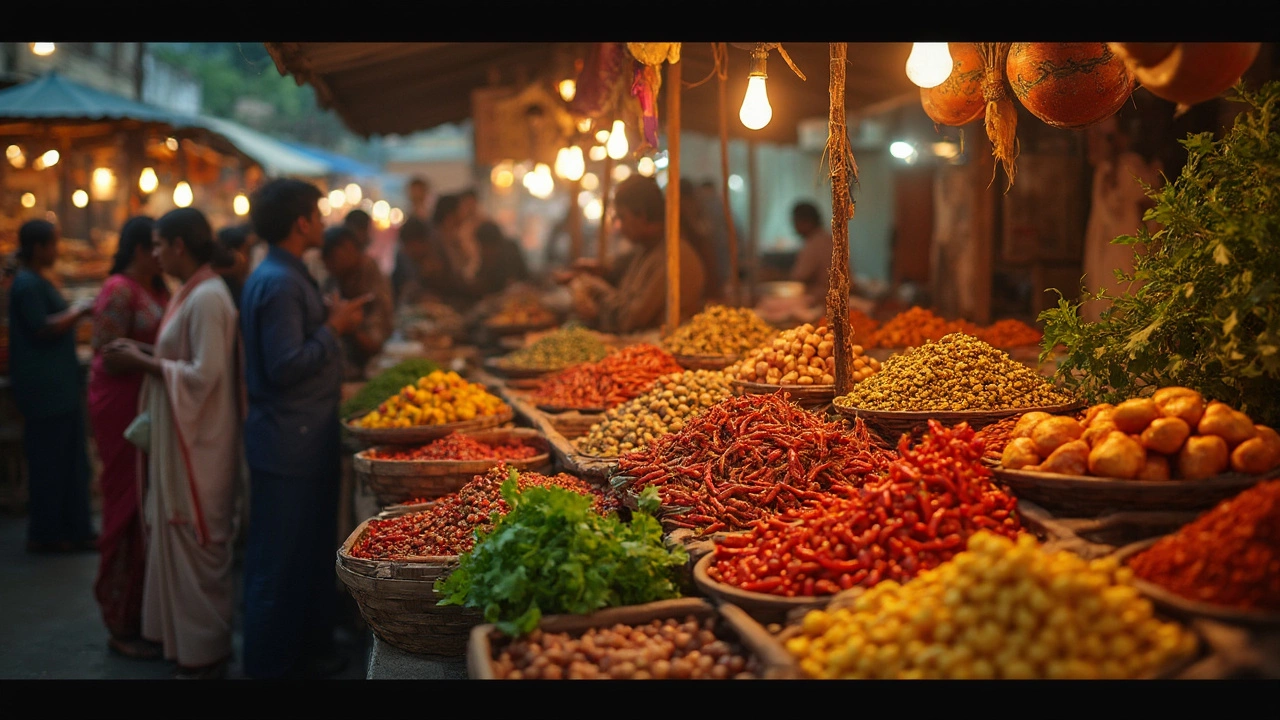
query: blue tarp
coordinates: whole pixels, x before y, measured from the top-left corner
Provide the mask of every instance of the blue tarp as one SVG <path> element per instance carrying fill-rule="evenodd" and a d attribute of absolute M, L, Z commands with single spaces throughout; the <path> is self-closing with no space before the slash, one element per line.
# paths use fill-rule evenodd
<path fill-rule="evenodd" d="M 374 177 L 381 174 L 381 170 L 374 166 L 346 156 L 321 148 L 291 141 L 281 141 L 290 147 L 304 154 L 328 165 L 331 173 L 359 177 Z"/>

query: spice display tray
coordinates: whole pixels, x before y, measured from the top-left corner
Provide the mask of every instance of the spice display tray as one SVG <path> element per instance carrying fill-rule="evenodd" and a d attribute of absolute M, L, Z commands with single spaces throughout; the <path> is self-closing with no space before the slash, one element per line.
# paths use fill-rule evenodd
<path fill-rule="evenodd" d="M 1157 584 L 1135 576 L 1132 582 L 1138 590 L 1160 608 L 1171 614 L 1187 618 L 1206 618 L 1236 624 L 1259 625 L 1280 627 L 1280 612 L 1276 612 L 1236 608 L 1192 600 L 1172 592 Z M 1144 540 L 1122 547 L 1114 553 L 1115 559 L 1126 566 L 1129 560 L 1159 542 L 1164 537 L 1158 537 Z"/>
<path fill-rule="evenodd" d="M 353 424 L 360 418 L 356 417 L 348 418 L 342 423 L 353 438 L 367 446 L 384 445 L 412 445 L 423 444 L 448 435 L 454 432 L 466 432 L 496 428 L 514 419 L 514 412 L 510 407 L 506 407 L 496 415 L 478 417 L 470 421 L 440 424 L 411 426 L 407 428 L 364 428 Z"/>
<path fill-rule="evenodd" d="M 773 394 L 781 392 L 789 394 L 791 401 L 807 409 L 820 408 L 831 403 L 835 395 L 835 385 L 777 385 L 735 380 L 730 383 L 735 395 L 739 396 L 745 394 Z"/>
<path fill-rule="evenodd" d="M 1027 499 L 1052 511 L 1087 516 L 1123 511 L 1187 511 L 1208 509 L 1220 501 L 1233 496 L 1263 480 L 1280 477 L 1280 468 L 1261 475 L 1230 473 L 1197 480 L 1148 481 L 1058 474 L 1027 470 L 1015 470 L 997 467 L 993 469 L 996 479 L 1007 486 L 1019 499 Z"/>
<path fill-rule="evenodd" d="M 834 410 L 848 419 L 861 418 L 874 431 L 886 440 L 896 444 L 900 436 L 907 433 L 918 434 L 927 430 L 928 420 L 935 419 L 947 427 L 966 421 L 975 431 L 1006 418 L 1034 411 L 1046 412 L 1050 414 L 1063 414 L 1073 412 L 1084 406 L 1082 401 L 1059 405 L 982 411 L 879 411 L 854 407 L 841 403 L 837 397 L 832 403 Z"/>
<path fill-rule="evenodd" d="M 790 612 L 797 610 L 812 610 L 825 608 L 834 595 L 788 597 L 765 593 L 746 591 L 731 585 L 714 580 L 707 574 L 707 570 L 715 560 L 714 550 L 705 555 L 694 565 L 693 574 L 694 583 L 699 590 L 719 602 L 730 603 L 739 607 L 754 619 L 763 624 L 784 622 Z"/>
<path fill-rule="evenodd" d="M 702 598 L 679 598 L 638 605 L 610 608 L 584 615 L 551 615 L 543 617 L 537 627 L 544 632 L 567 633 L 575 636 L 594 628 L 607 628 L 619 623 L 630 625 L 642 625 L 655 620 L 680 619 L 691 615 L 700 620 L 716 616 L 723 622 L 725 631 L 736 638 L 761 666 L 761 675 L 766 679 L 794 679 L 799 677 L 799 668 L 785 648 L 743 610 L 730 604 L 715 605 Z M 505 637 L 493 624 L 481 624 L 471 629 L 467 652 L 468 674 L 471 679 L 494 680 L 494 643 Z"/>

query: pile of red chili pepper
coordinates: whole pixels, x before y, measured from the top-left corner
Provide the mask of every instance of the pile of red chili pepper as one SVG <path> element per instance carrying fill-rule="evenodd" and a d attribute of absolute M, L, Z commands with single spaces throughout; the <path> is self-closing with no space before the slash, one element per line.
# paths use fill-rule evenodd
<path fill-rule="evenodd" d="M 541 451 L 533 445 L 520 442 L 511 442 L 490 444 L 481 442 L 468 435 L 455 432 L 419 447 L 413 448 L 399 448 L 391 447 L 369 450 L 368 457 L 372 459 L 396 461 L 443 461 L 512 460 L 528 458 L 538 455 Z"/>
<path fill-rule="evenodd" d="M 688 513 L 665 515 L 664 522 L 673 526 L 698 529 L 705 533 L 746 528 L 756 519 L 801 506 L 803 500 L 820 497 L 823 492 L 855 487 L 867 478 L 884 472 L 895 454 L 877 445 L 860 419 L 850 431 L 839 422 L 830 422 L 789 402 L 782 394 L 739 396 L 722 401 L 689 420 L 681 431 L 659 437 L 651 446 L 619 457 L 617 475 L 635 479 L 626 484 L 629 490 L 638 493 L 647 485 L 656 485 L 664 507 L 689 507 Z"/>
<path fill-rule="evenodd" d="M 544 380 L 531 395 L 536 405 L 569 409 L 607 409 L 637 397 L 647 391 L 658 378 L 664 375 L 684 371 L 671 354 L 653 344 L 641 343 L 623 348 L 610 354 L 598 362 L 577 364 Z"/>
<path fill-rule="evenodd" d="M 832 594 L 857 586 L 870 588 L 885 579 L 905 583 L 919 573 L 938 566 L 965 549 L 969 536 L 983 529 L 1012 538 L 1022 530 L 1015 512 L 1016 500 L 991 482 L 991 471 L 979 462 L 984 448 L 967 423 L 949 429 L 932 420 L 921 443 L 911 448 L 905 436 L 899 446 L 899 458 L 890 464 L 888 476 L 869 478 L 850 498 L 830 495 L 809 501 L 801 508 L 755 522 L 748 533 L 717 538 L 714 560 L 707 572 L 715 580 L 750 591 L 790 597 Z"/>
<path fill-rule="evenodd" d="M 500 464 L 484 475 L 478 475 L 456 492 L 437 499 L 428 509 L 381 520 L 371 520 L 349 553 L 355 557 L 378 560 L 402 560 L 415 557 L 440 556 L 455 556 L 470 550 L 474 544 L 476 529 L 488 529 L 493 511 L 505 514 L 509 509 L 499 490 L 511 471 L 505 464 Z M 556 486 L 595 497 L 595 510 L 603 514 L 619 509 L 620 504 L 616 497 L 606 495 L 601 487 L 564 473 L 548 476 L 537 473 L 519 473 L 517 484 L 521 490 L 534 486 Z"/>
<path fill-rule="evenodd" d="M 1271 480 L 1258 484 L 1219 504 L 1173 534 L 1160 540 L 1127 562 L 1135 575 L 1190 600 L 1241 609 L 1280 612 L 1280 480 Z"/>

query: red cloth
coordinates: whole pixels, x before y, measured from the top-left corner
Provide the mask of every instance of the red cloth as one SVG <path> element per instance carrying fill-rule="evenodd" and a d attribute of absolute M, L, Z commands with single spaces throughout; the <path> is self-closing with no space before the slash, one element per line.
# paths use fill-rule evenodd
<path fill-rule="evenodd" d="M 142 487 L 145 481 L 146 463 L 140 451 L 123 437 L 123 433 L 138 413 L 138 398 L 144 374 L 111 375 L 105 372 L 99 349 L 120 336 L 148 344 L 154 344 L 168 294 L 145 288 L 125 275 L 116 274 L 106 280 L 95 302 L 94 315 L 94 356 L 87 390 L 90 421 L 98 454 L 101 460 L 102 524 L 99 540 L 100 564 L 94 588 L 107 627 L 114 637 L 129 639 L 139 636 L 143 583 L 146 556 L 144 526 L 139 512 Z"/>

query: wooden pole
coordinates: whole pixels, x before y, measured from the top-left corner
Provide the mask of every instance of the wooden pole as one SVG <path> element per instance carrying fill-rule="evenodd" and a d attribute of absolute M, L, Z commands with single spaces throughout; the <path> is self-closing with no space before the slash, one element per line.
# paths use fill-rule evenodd
<path fill-rule="evenodd" d="M 728 118 L 729 108 L 727 89 L 727 72 L 723 71 L 718 75 L 719 95 L 719 126 L 721 161 L 721 191 L 723 208 L 727 230 L 727 239 L 729 259 L 729 285 L 728 300 L 730 305 L 739 305 L 743 304 L 740 288 L 738 241 L 730 203 L 730 195 L 728 186 L 729 170 Z M 722 53 L 727 63 L 727 50 Z"/>
<path fill-rule="evenodd" d="M 571 264 L 582 256 L 583 247 L 582 212 L 578 200 L 582 187 L 580 178 L 569 183 L 570 195 L 567 220 L 570 244 L 569 253 L 569 263 Z"/>
<path fill-rule="evenodd" d="M 757 177 L 757 142 L 753 139 L 748 141 L 748 172 L 749 196 L 748 275 L 748 286 L 744 297 L 746 305 L 754 304 L 754 294 L 758 283 L 759 269 L 759 196 Z"/>
<path fill-rule="evenodd" d="M 850 288 L 849 265 L 848 222 L 852 218 L 854 209 L 849 188 L 849 161 L 852 151 L 848 148 L 845 113 L 845 79 L 847 43 L 830 43 L 830 100 L 828 153 L 832 186 L 832 211 L 831 228 L 833 243 L 830 283 L 826 300 L 828 325 L 832 328 L 835 336 L 835 381 L 837 396 L 846 394 L 852 390 L 852 335 L 848 306 Z"/>
<path fill-rule="evenodd" d="M 668 89 L 667 125 L 668 159 L 666 197 L 667 307 L 664 335 L 673 332 L 680 324 L 680 145 L 681 80 L 682 68 L 679 62 L 668 63 L 666 84 Z M 711 273 L 714 268 L 705 268 L 706 272 Z"/>
<path fill-rule="evenodd" d="M 597 260 L 603 268 L 607 261 L 607 249 L 610 226 L 609 218 L 610 194 L 614 161 L 606 155 L 604 162 L 604 169 L 600 182 L 602 210 L 598 234 Z"/>

